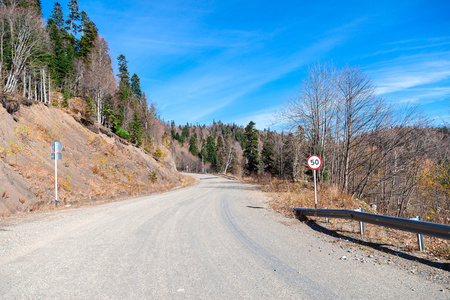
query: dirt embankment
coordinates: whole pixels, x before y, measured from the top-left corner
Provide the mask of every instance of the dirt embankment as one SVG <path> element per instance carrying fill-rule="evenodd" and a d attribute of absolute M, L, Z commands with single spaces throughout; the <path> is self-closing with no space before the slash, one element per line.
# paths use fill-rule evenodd
<path fill-rule="evenodd" d="M 62 159 L 58 161 L 58 202 L 65 205 L 160 192 L 179 186 L 187 185 L 190 179 L 182 176 L 177 172 L 170 154 L 163 146 L 163 157 L 157 162 L 151 154 L 134 146 L 112 134 L 107 129 L 97 125 L 87 124 L 79 117 L 53 107 L 48 107 L 41 103 L 35 103 L 30 106 L 21 106 L 20 110 L 11 115 L 0 105 L 0 216 L 6 216 L 19 212 L 27 212 L 54 206 L 54 160 L 51 160 L 51 143 L 56 140 L 63 144 Z"/>

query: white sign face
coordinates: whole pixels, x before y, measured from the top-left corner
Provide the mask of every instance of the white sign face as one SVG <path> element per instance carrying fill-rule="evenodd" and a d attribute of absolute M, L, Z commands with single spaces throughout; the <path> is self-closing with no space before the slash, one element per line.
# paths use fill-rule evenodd
<path fill-rule="evenodd" d="M 322 164 L 322 161 L 320 157 L 316 155 L 313 155 L 308 158 L 307 163 L 308 167 L 313 170 L 316 170 L 320 168 Z"/>
<path fill-rule="evenodd" d="M 57 153 L 61 151 L 63 147 L 61 142 L 57 141 L 54 141 L 53 143 L 52 141 L 51 148 L 54 153 Z"/>

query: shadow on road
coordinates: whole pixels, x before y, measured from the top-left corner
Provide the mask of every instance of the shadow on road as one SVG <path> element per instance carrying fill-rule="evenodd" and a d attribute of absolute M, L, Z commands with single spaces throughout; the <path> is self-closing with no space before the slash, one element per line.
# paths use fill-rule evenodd
<path fill-rule="evenodd" d="M 349 236 L 344 235 L 334 230 L 331 230 L 320 225 L 314 221 L 302 216 L 297 215 L 297 219 L 303 222 L 307 225 L 312 229 L 318 232 L 331 236 L 342 239 L 347 240 L 354 243 L 368 247 L 399 257 L 433 267 L 448 271 L 450 271 L 450 263 L 441 263 L 418 257 L 411 254 L 399 251 L 389 248 L 389 244 L 384 244 L 378 243 L 368 242 Z"/>
<path fill-rule="evenodd" d="M 254 206 L 247 206 L 248 208 L 257 209 L 266 209 L 264 207 Z"/>

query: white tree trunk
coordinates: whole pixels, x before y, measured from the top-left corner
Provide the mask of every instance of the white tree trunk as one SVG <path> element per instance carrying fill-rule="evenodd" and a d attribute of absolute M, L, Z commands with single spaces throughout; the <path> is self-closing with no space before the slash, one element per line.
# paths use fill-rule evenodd
<path fill-rule="evenodd" d="M 31 71 L 28 79 L 28 86 L 29 84 L 28 91 L 28 99 L 32 98 L 31 97 Z"/>
<path fill-rule="evenodd" d="M 26 93 L 26 73 L 24 69 L 23 76 L 23 84 L 22 82 L 23 86 L 23 90 L 22 97 L 25 97 Z"/>
<path fill-rule="evenodd" d="M 48 72 L 48 100 L 51 105 L 51 83 L 50 76 L 50 72 Z"/>

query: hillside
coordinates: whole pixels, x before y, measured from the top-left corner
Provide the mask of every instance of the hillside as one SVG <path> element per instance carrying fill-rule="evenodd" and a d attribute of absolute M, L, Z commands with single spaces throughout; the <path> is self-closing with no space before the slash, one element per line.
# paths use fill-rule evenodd
<path fill-rule="evenodd" d="M 6 216 L 19 212 L 26 212 L 54 206 L 54 162 L 51 158 L 51 143 L 57 139 L 63 144 L 62 159 L 58 161 L 58 200 L 63 205 L 70 205 L 113 198 L 120 198 L 163 191 L 190 184 L 192 180 L 181 175 L 177 172 L 172 158 L 168 150 L 161 146 L 163 154 L 158 162 L 149 153 L 112 134 L 109 130 L 100 125 L 87 122 L 78 115 L 72 115 L 63 110 L 47 106 L 40 102 L 34 102 L 29 106 L 23 106 L 12 116 L 0 105 L 0 216 Z M 82 125 L 83 121 L 89 126 Z"/>

